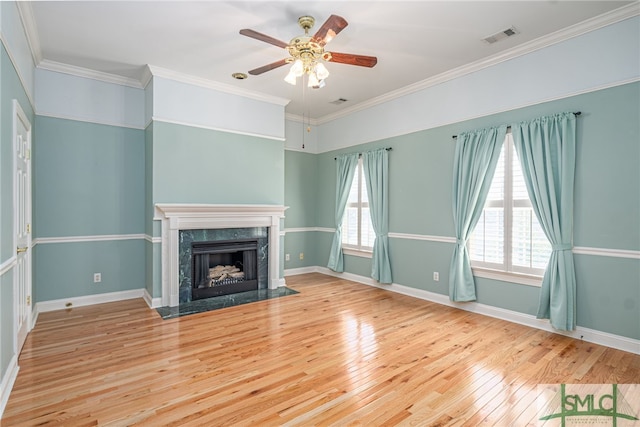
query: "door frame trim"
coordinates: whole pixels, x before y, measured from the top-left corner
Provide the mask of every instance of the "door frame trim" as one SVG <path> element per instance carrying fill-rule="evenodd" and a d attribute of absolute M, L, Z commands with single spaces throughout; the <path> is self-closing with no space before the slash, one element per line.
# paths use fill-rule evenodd
<path fill-rule="evenodd" d="M 13 176 L 12 197 L 14 218 L 13 219 L 13 234 L 12 238 L 14 251 L 18 244 L 17 233 L 17 195 L 18 191 L 17 172 L 17 144 L 18 120 L 25 124 L 27 130 L 29 142 L 29 150 L 32 151 L 32 124 L 17 99 L 12 99 L 12 132 Z M 32 317 L 34 302 L 32 297 L 33 291 L 33 258 L 32 254 L 33 246 L 32 208 L 33 200 L 33 189 L 31 159 L 31 154 L 28 159 L 29 203 L 29 207 L 28 218 L 31 225 L 31 229 L 28 236 L 27 245 L 28 249 L 25 255 L 29 268 L 27 279 L 28 296 L 31 300 L 28 306 L 25 320 L 28 334 L 33 327 Z M 13 342 L 14 354 L 19 355 L 21 349 L 18 348 L 18 311 L 14 306 L 14 317 Z M 17 297 L 18 278 L 14 270 L 13 280 L 14 304 L 18 304 Z M 17 262 L 17 253 L 15 256 Z"/>

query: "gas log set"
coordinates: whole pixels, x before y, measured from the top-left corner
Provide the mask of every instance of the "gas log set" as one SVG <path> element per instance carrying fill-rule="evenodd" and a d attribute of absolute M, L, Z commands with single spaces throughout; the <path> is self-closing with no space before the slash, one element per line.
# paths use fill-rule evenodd
<path fill-rule="evenodd" d="M 237 266 L 233 265 L 218 265 L 215 267 L 209 269 L 209 277 L 208 287 L 210 287 L 244 281 L 245 275 L 241 268 Z M 204 287 L 202 283 L 199 287 Z"/>

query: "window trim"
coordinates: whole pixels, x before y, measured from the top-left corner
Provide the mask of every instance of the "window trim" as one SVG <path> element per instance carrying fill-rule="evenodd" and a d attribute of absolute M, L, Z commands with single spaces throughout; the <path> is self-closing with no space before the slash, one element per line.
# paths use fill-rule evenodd
<path fill-rule="evenodd" d="M 476 266 L 472 266 L 472 273 L 474 277 L 484 278 L 513 283 L 537 287 L 541 287 L 543 276 L 532 275 L 493 269 Z"/>
<path fill-rule="evenodd" d="M 485 207 L 495 207 L 503 209 L 504 233 L 503 251 L 504 263 L 500 264 L 470 259 L 473 276 L 539 287 L 541 286 L 544 275 L 545 269 L 528 268 L 513 265 L 512 255 L 513 245 L 513 207 L 532 207 L 531 201 L 521 199 L 513 200 L 513 174 L 512 167 L 515 154 L 515 147 L 511 133 L 509 131 L 505 136 L 504 144 L 505 164 L 503 200 L 486 202 Z M 469 251 L 469 242 L 466 247 Z M 507 199 L 511 203 L 505 203 Z M 506 173 L 507 169 L 511 172 Z"/>
<path fill-rule="evenodd" d="M 343 254 L 346 255 L 361 257 L 366 258 L 372 258 L 373 252 L 372 250 L 360 249 L 355 249 L 351 247 L 344 247 L 343 245 Z"/>

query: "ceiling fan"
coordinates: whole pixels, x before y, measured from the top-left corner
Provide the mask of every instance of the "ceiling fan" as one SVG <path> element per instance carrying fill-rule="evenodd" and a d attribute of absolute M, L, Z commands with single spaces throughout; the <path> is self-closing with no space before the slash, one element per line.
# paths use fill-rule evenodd
<path fill-rule="evenodd" d="M 345 19 L 337 15 L 331 15 L 313 36 L 308 35 L 315 22 L 312 16 L 303 16 L 298 19 L 299 26 L 304 30 L 304 34 L 293 38 L 289 43 L 284 42 L 269 36 L 250 29 L 240 29 L 240 34 L 249 37 L 286 49 L 289 53 L 290 57 L 250 70 L 248 74 L 259 75 L 289 63 L 293 64 L 285 80 L 295 86 L 297 77 L 308 75 L 308 86 L 315 88 L 324 87 L 324 81 L 329 74 L 328 70 L 324 66 L 321 61 L 333 62 L 372 68 L 377 62 L 377 57 L 325 51 L 324 47 L 329 42 L 349 24 Z"/>

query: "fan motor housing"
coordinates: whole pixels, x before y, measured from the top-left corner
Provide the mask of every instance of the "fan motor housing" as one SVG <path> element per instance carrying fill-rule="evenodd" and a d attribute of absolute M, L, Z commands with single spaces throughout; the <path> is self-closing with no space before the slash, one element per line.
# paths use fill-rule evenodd
<path fill-rule="evenodd" d="M 298 36 L 291 40 L 287 48 L 290 55 L 295 58 L 300 58 L 304 61 L 305 60 L 320 59 L 324 52 L 324 48 L 314 41 L 312 37 L 308 36 Z"/>

